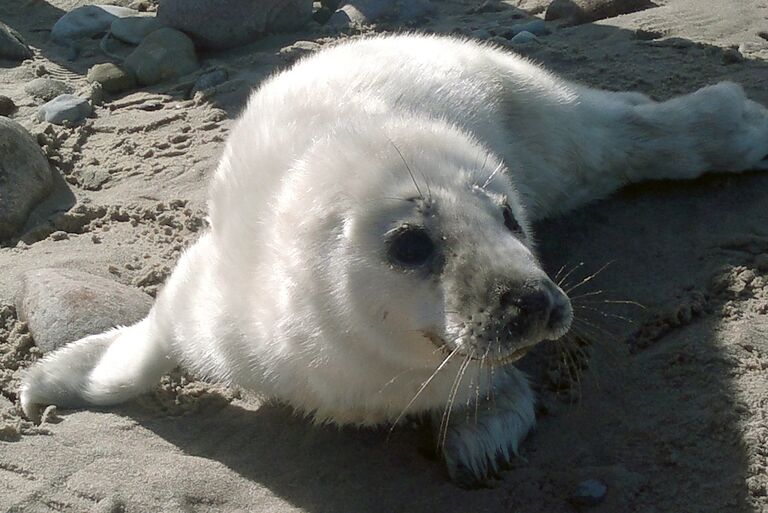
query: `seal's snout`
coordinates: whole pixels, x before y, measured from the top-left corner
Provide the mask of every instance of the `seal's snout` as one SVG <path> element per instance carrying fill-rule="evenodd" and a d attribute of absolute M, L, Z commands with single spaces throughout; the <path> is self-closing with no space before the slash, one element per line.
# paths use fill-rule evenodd
<path fill-rule="evenodd" d="M 535 284 L 508 288 L 499 295 L 499 303 L 507 318 L 506 328 L 509 334 L 514 338 L 529 336 L 532 332 L 542 330 L 554 334 L 559 334 L 570 326 L 571 310 L 570 302 L 562 290 L 549 280 L 545 279 Z"/>

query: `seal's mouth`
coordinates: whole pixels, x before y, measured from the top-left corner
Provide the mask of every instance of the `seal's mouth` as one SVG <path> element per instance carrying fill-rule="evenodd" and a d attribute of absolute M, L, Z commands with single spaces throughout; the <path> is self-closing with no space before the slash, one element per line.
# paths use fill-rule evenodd
<path fill-rule="evenodd" d="M 484 365 L 492 367 L 499 367 L 507 365 L 519 360 L 527 354 L 535 346 L 545 340 L 541 340 L 523 347 L 502 354 L 488 355 L 483 358 L 474 355 L 471 360 L 482 360 Z M 423 336 L 428 339 L 439 349 L 446 354 L 451 354 L 455 349 L 451 349 L 448 343 L 441 337 L 433 332 L 428 331 L 424 331 Z M 466 353 L 460 353 L 460 355 L 466 356 Z"/>

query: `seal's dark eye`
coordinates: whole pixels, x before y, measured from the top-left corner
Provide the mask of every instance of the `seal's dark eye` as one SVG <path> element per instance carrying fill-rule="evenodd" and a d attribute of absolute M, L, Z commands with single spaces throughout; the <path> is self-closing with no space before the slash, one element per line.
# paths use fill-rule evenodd
<path fill-rule="evenodd" d="M 504 224 L 507 229 L 514 233 L 519 234 L 523 232 L 521 227 L 514 217 L 509 205 L 504 205 L 503 212 Z"/>
<path fill-rule="evenodd" d="M 389 257 L 392 262 L 408 266 L 418 266 L 424 264 L 430 257 L 433 253 L 435 248 L 433 243 L 426 231 L 422 228 L 410 226 L 404 226 L 395 233 L 391 238 L 389 244 Z"/>

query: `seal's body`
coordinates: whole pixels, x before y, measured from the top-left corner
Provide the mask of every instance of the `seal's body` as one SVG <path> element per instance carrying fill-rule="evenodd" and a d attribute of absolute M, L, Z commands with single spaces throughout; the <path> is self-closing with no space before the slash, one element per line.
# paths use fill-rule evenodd
<path fill-rule="evenodd" d="M 411 35 L 357 40 L 324 50 L 263 83 L 234 127 L 213 180 L 209 205 L 211 228 L 182 258 L 148 317 L 137 324 L 74 342 L 32 367 L 22 384 L 22 408 L 32 416 L 40 405 L 114 404 L 148 390 L 162 374 L 179 365 L 212 379 L 235 384 L 284 401 L 322 421 L 361 424 L 395 423 L 404 413 L 433 413 L 440 421 L 439 437 L 450 475 L 464 485 L 478 481 L 509 459 L 534 422 L 533 396 L 524 378 L 511 364 L 535 343 L 564 335 L 573 316 L 568 298 L 543 272 L 534 253 L 530 221 L 565 212 L 629 183 L 651 178 L 691 178 L 710 170 L 733 171 L 768 167 L 768 113 L 733 84 L 723 83 L 660 104 L 638 93 L 603 92 L 568 83 L 518 57 L 475 42 Z M 468 407 L 478 415 L 451 415 L 449 411 Z"/>

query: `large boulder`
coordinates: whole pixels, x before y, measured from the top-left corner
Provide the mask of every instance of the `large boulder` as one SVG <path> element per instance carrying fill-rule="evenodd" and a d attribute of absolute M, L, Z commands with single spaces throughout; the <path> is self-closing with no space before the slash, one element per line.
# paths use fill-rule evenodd
<path fill-rule="evenodd" d="M 570 25 L 582 24 L 602 19 L 610 18 L 629 13 L 646 9 L 655 6 L 650 0 L 553 0 L 547 9 L 545 16 L 546 21 L 560 20 Z"/>
<path fill-rule="evenodd" d="M 32 52 L 18 32 L 1 22 L 0 23 L 0 59 L 7 59 L 17 61 L 27 59 L 32 57 Z"/>
<path fill-rule="evenodd" d="M 10 119 L 0 116 L 0 240 L 9 238 L 17 234 L 22 228 L 31 210 L 50 193 L 52 186 L 52 173 L 47 160 L 34 138 L 20 125 Z"/>
<path fill-rule="evenodd" d="M 313 0 L 162 0 L 159 5 L 157 14 L 158 18 L 164 25 L 178 29 L 190 35 L 196 44 L 204 48 L 219 49 L 233 47 L 251 42 L 266 32 L 280 32 L 293 30 L 303 27 L 312 19 Z"/>
<path fill-rule="evenodd" d="M 150 85 L 174 79 L 195 71 L 199 67 L 193 43 L 183 32 L 170 28 L 162 28 L 151 33 L 144 38 L 141 43 L 125 60 L 123 65 L 136 76 L 138 83 L 145 85 Z"/>
<path fill-rule="evenodd" d="M 22 287 L 16 299 L 16 308 L 20 319 L 26 322 L 37 346 L 44 352 L 52 351 L 68 343 L 93 334 L 97 334 L 119 325 L 129 325 L 137 322 L 147 315 L 152 305 L 152 298 L 140 290 L 89 273 L 63 269 L 38 269 L 24 273 L 22 277 Z"/>
<path fill-rule="evenodd" d="M 55 23 L 51 30 L 51 38 L 57 43 L 70 46 L 80 39 L 93 38 L 107 32 L 115 19 L 123 17 L 140 16 L 139 11 L 123 7 L 110 5 L 85 5 L 74 9 L 63 16 Z"/>

